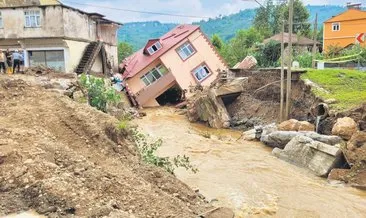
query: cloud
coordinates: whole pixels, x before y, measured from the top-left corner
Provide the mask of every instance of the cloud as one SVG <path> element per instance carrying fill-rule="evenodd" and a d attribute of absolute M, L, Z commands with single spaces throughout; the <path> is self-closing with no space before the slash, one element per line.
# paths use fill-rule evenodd
<path fill-rule="evenodd" d="M 258 7 L 258 4 L 250 0 L 168 0 L 108 0 L 104 1 L 92 0 L 63 0 L 64 3 L 71 6 L 76 7 L 89 12 L 97 12 L 105 15 L 110 19 L 124 23 L 128 22 L 147 21 L 153 21 L 157 20 L 161 22 L 178 23 L 190 23 L 194 21 L 202 20 L 202 18 L 179 17 L 175 16 L 162 16 L 151 14 L 136 13 L 115 9 L 126 9 L 157 12 L 173 14 L 188 15 L 203 17 L 209 17 L 213 18 L 222 15 L 227 15 L 239 12 L 241 10 Z M 303 0 L 304 4 L 320 5 L 329 4 L 334 4 L 345 5 L 345 2 L 350 0 Z M 92 6 L 80 5 L 82 4 L 95 5 L 96 7 Z M 257 0 L 260 2 L 264 2 L 266 0 Z"/>

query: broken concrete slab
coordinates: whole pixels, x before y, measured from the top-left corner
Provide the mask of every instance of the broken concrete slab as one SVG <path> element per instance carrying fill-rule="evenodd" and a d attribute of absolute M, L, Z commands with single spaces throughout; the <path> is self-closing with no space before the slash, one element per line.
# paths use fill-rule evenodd
<path fill-rule="evenodd" d="M 322 135 L 319 134 L 314 132 L 306 132 L 286 131 L 275 131 L 267 135 L 262 135 L 261 140 L 264 143 L 269 146 L 283 149 L 286 145 L 288 143 L 295 137 L 298 136 L 305 136 L 317 141 L 325 143 L 330 145 L 334 145 L 343 143 L 343 141 L 340 137 L 336 136 L 332 136 Z"/>
<path fill-rule="evenodd" d="M 299 166 L 307 168 L 314 172 L 316 175 L 324 177 L 328 175 L 333 168 L 340 167 L 344 162 L 343 154 L 339 146 L 334 146 L 328 145 L 324 143 L 316 141 L 308 137 L 299 135 L 295 137 L 287 144 L 283 150 L 276 148 L 272 151 L 273 155 L 281 159 Z"/>
<path fill-rule="evenodd" d="M 234 94 L 243 92 L 245 88 L 245 86 L 248 82 L 248 78 L 246 77 L 242 77 L 240 78 L 236 78 L 229 82 L 224 84 L 219 87 L 215 89 L 213 89 L 213 94 L 214 92 L 215 96 L 220 97 Z"/>

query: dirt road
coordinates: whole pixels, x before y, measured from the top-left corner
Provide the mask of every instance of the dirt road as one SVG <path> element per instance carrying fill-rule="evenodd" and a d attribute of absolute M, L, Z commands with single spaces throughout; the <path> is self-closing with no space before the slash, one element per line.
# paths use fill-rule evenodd
<path fill-rule="evenodd" d="M 336 184 L 330 184 L 324 179 L 316 177 L 306 170 L 297 167 L 282 161 L 272 156 L 270 149 L 259 143 L 253 142 L 235 141 L 241 134 L 233 131 L 213 130 L 198 124 L 190 124 L 184 116 L 175 114 L 174 109 L 168 108 L 146 110 L 148 116 L 136 122 L 152 137 L 164 139 L 164 146 L 159 150 L 159 155 L 172 156 L 178 154 L 185 154 L 191 157 L 192 162 L 199 167 L 199 172 L 194 174 L 181 170 L 176 171 L 177 177 L 192 187 L 197 187 L 203 195 L 212 200 L 217 200 L 216 205 L 227 206 L 234 209 L 238 217 L 348 217 L 365 217 L 366 211 L 366 192 Z"/>

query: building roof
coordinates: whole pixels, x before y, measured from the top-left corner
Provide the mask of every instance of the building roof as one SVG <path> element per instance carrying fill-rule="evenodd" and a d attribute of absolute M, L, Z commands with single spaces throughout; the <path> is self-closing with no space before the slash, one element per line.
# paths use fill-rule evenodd
<path fill-rule="evenodd" d="M 339 14 L 325 21 L 324 23 L 338 22 L 342 21 L 357 20 L 362 19 L 366 19 L 366 11 L 363 11 L 359 9 L 351 8 L 346 11 Z"/>
<path fill-rule="evenodd" d="M 61 3 L 57 0 L 3 0 L 1 1 L 0 2 L 0 8 L 15 7 L 21 7 L 36 6 L 40 6 L 57 5 L 61 5 Z"/>
<path fill-rule="evenodd" d="M 176 27 L 164 35 L 157 39 L 151 39 L 155 41 L 158 40 L 162 46 L 162 48 L 152 55 L 147 54 L 144 52 L 145 48 L 143 48 L 128 57 L 121 63 L 120 68 L 125 70 L 123 74 L 123 78 L 130 78 L 134 76 L 164 54 L 176 45 L 185 39 L 194 32 L 200 28 L 200 27 L 196 25 L 192 25 L 184 24 L 185 25 L 180 25 Z M 147 41 L 151 43 L 151 40 Z"/>
<path fill-rule="evenodd" d="M 314 40 L 301 36 L 295 35 L 297 34 L 292 34 L 292 43 L 296 45 L 312 45 L 314 44 Z M 281 42 L 281 33 L 280 33 L 264 40 L 263 43 L 265 43 L 265 44 L 273 40 L 274 41 Z M 289 33 L 284 33 L 284 42 L 285 44 L 288 43 L 289 39 Z M 321 44 L 320 43 L 316 41 L 317 44 Z"/>

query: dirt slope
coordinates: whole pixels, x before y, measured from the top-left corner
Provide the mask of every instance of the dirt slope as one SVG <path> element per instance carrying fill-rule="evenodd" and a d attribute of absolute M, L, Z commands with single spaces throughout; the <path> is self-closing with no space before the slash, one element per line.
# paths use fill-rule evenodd
<path fill-rule="evenodd" d="M 88 106 L 75 103 L 66 97 L 56 93 L 52 93 L 40 87 L 30 85 L 21 80 L 13 80 L 0 76 L 0 216 L 12 213 L 33 209 L 50 217 L 68 217 L 74 214 L 80 217 L 99 217 L 103 216 L 118 217 L 191 217 L 210 209 L 188 186 L 160 169 L 142 164 L 136 152 L 134 145 L 117 134 L 114 128 L 117 120 Z"/>

